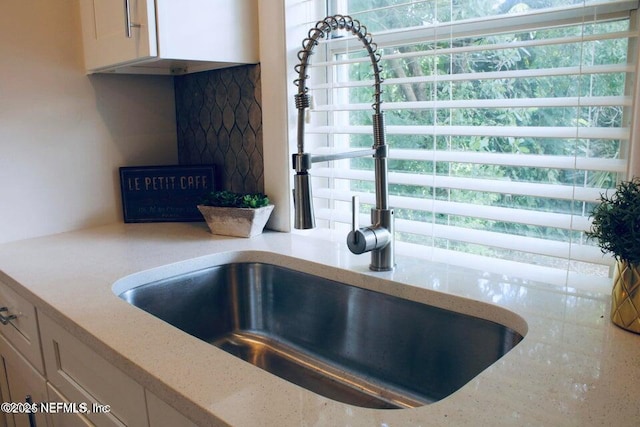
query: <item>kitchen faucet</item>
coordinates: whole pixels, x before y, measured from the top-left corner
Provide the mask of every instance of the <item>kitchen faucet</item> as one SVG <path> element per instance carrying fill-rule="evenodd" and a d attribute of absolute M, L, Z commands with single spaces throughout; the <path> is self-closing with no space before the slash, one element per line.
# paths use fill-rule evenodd
<path fill-rule="evenodd" d="M 388 207 L 388 168 L 387 164 L 388 148 L 385 142 L 384 117 L 381 108 L 381 68 L 379 63 L 381 59 L 371 35 L 359 21 L 348 16 L 334 15 L 317 22 L 302 43 L 303 49 L 297 53 L 300 63 L 294 67 L 299 76 L 294 82 L 299 91 L 295 96 L 295 104 L 298 111 L 297 130 L 297 153 L 292 156 L 293 167 L 295 171 L 293 196 L 295 213 L 294 224 L 295 229 L 309 229 L 315 227 L 310 176 L 308 172 L 313 163 L 368 156 L 373 156 L 375 165 L 375 207 L 371 211 L 371 226 L 359 227 L 359 203 L 357 195 L 352 198 L 352 229 L 347 238 L 347 244 L 352 253 L 357 254 L 371 252 L 371 261 L 369 268 L 375 271 L 388 271 L 394 269 L 394 211 Z M 305 110 L 311 105 L 306 83 L 309 58 L 320 39 L 337 29 L 349 31 L 362 42 L 370 58 L 375 78 L 374 89 L 373 139 L 374 143 L 371 149 L 324 155 L 313 155 L 304 152 L 304 140 Z"/>

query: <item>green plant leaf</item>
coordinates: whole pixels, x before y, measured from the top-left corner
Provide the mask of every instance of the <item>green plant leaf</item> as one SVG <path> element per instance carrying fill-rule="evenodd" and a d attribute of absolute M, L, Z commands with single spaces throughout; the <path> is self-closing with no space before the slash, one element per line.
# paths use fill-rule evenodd
<path fill-rule="evenodd" d="M 268 197 L 262 193 L 252 193 L 244 194 L 223 190 L 221 191 L 214 191 L 210 193 L 202 200 L 200 204 L 211 206 L 224 207 L 251 208 L 259 208 L 269 205 L 270 202 Z"/>
<path fill-rule="evenodd" d="M 585 233 L 591 239 L 596 239 L 603 253 L 611 253 L 616 259 L 635 264 L 640 264 L 640 178 L 635 178 L 630 181 L 623 181 L 618 184 L 614 193 L 610 196 L 605 193 L 601 195 L 599 204 L 595 206 L 591 214 L 592 222 L 591 229 Z"/>

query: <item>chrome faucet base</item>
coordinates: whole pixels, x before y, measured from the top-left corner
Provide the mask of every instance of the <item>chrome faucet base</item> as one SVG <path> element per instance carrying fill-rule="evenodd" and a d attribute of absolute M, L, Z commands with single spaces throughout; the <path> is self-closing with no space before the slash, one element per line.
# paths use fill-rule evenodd
<path fill-rule="evenodd" d="M 394 213 L 393 209 L 371 209 L 372 224 L 380 224 L 380 227 L 384 228 L 390 237 L 387 244 L 371 251 L 371 262 L 368 268 L 373 271 L 392 271 L 395 267 L 395 257 L 393 240 L 394 232 Z"/>
<path fill-rule="evenodd" d="M 359 227 L 359 196 L 353 196 L 352 201 L 352 230 L 348 235 L 346 240 L 349 250 L 355 254 L 361 254 L 367 252 L 371 252 L 371 261 L 369 268 L 373 271 L 390 271 L 394 269 L 395 265 L 394 247 L 393 243 L 394 223 L 394 211 L 391 209 L 371 209 L 371 222 L 373 225 L 365 227 Z"/>

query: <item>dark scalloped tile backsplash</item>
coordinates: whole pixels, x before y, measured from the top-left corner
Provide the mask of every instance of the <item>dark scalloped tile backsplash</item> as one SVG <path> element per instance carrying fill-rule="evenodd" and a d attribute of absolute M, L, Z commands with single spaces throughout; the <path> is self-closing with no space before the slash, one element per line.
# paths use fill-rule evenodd
<path fill-rule="evenodd" d="M 178 154 L 180 164 L 215 164 L 217 168 L 217 188 L 240 192 L 264 192 L 264 177 L 260 65 L 248 65 L 218 70 L 208 71 L 175 77 Z"/>

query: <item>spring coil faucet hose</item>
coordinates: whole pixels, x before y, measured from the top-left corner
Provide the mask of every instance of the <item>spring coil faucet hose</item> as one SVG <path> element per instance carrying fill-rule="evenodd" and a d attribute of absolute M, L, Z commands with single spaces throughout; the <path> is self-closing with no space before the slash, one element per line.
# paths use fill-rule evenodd
<path fill-rule="evenodd" d="M 293 167 L 295 171 L 293 196 L 295 213 L 294 218 L 294 228 L 299 229 L 315 228 L 309 170 L 312 163 L 317 162 L 373 155 L 375 167 L 376 204 L 371 213 L 372 225 L 367 227 L 359 228 L 354 225 L 347 239 L 349 249 L 355 253 L 371 252 L 372 256 L 371 269 L 377 271 L 386 271 L 394 269 L 393 232 L 393 212 L 388 205 L 387 162 L 388 148 L 385 141 L 384 115 L 381 110 L 382 96 L 381 56 L 366 27 L 350 16 L 334 15 L 317 22 L 315 26 L 308 33 L 297 56 L 300 61 L 294 68 L 299 77 L 293 81 L 298 89 L 295 99 L 295 105 L 298 112 L 297 123 L 297 153 L 292 156 Z M 370 59 L 374 74 L 373 131 L 373 149 L 326 156 L 314 156 L 304 151 L 305 111 L 310 105 L 309 90 L 306 85 L 309 60 L 320 39 L 337 29 L 349 31 L 361 41 Z M 352 206 L 354 218 L 358 215 L 355 197 Z"/>

